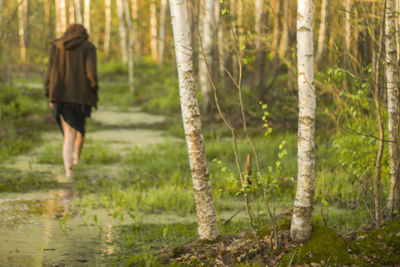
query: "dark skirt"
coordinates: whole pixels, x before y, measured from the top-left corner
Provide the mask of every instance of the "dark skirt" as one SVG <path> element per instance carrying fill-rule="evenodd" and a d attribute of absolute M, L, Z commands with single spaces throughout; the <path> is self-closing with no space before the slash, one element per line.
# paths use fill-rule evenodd
<path fill-rule="evenodd" d="M 91 116 L 91 107 L 87 105 L 77 104 L 73 103 L 55 102 L 54 105 L 53 114 L 56 120 L 62 134 L 65 135 L 62 126 L 61 119 L 61 115 L 65 122 L 73 128 L 78 131 L 85 137 L 85 126 L 86 118 Z"/>

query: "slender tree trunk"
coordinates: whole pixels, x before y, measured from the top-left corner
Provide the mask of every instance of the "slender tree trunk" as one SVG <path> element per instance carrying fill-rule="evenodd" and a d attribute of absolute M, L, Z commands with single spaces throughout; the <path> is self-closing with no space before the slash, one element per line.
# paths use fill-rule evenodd
<path fill-rule="evenodd" d="M 134 34 L 132 24 L 129 7 L 128 0 L 124 0 L 124 6 L 126 22 L 129 30 L 129 35 L 128 52 L 129 80 L 129 85 L 130 91 L 133 95 L 135 91 L 134 84 L 134 71 L 133 50 L 133 42 Z"/>
<path fill-rule="evenodd" d="M 60 12 L 60 8 L 61 4 L 60 5 L 60 0 L 55 0 L 55 23 L 56 21 L 55 30 L 55 34 L 58 39 L 61 35 L 62 30 L 61 29 L 61 21 L 60 16 L 61 16 Z"/>
<path fill-rule="evenodd" d="M 351 0 L 346 0 L 345 5 L 345 34 L 344 45 L 345 63 L 347 68 L 350 66 L 349 59 L 351 44 Z"/>
<path fill-rule="evenodd" d="M 375 165 L 374 186 L 374 191 L 375 221 L 377 228 L 380 228 L 382 220 L 381 203 L 381 165 L 384 149 L 384 126 L 381 111 L 380 87 L 382 87 L 381 80 L 381 62 L 383 54 L 384 48 L 384 38 L 386 10 L 383 7 L 383 14 L 382 25 L 380 31 L 380 36 L 379 41 L 378 52 L 374 61 L 374 71 L 375 75 L 374 88 L 374 100 L 376 108 L 377 115 L 377 119 L 379 130 L 379 137 L 378 148 Z M 387 0 L 384 0 L 384 7 L 386 7 Z"/>
<path fill-rule="evenodd" d="M 157 43 L 158 45 L 157 28 L 157 13 L 156 0 L 152 0 L 151 2 L 150 19 L 150 26 L 151 48 L 151 52 L 152 58 L 154 62 L 158 62 L 158 48 Z"/>
<path fill-rule="evenodd" d="M 238 32 L 238 36 L 240 40 L 240 36 L 244 34 L 244 22 L 243 17 L 244 7 L 243 9 L 244 4 L 243 1 L 245 0 L 236 0 L 237 2 L 237 16 Z"/>
<path fill-rule="evenodd" d="M 327 28 L 328 6 L 328 0 L 322 0 L 321 7 L 321 21 L 319 30 L 318 43 L 318 48 L 316 57 L 317 65 L 318 69 L 320 67 L 323 56 L 325 46 L 325 42 L 327 34 Z"/>
<path fill-rule="evenodd" d="M 236 82 L 239 78 L 239 64 L 235 49 L 231 49 L 230 53 L 231 55 L 232 75 Z M 230 0 L 230 11 L 231 15 L 236 22 L 238 21 L 238 4 L 237 0 Z M 235 30 L 235 34 L 239 36 L 239 32 L 236 28 Z M 233 46 L 232 44 L 231 47 Z"/>
<path fill-rule="evenodd" d="M 179 78 L 180 95 L 180 99 L 183 121 L 193 183 L 195 201 L 199 236 L 201 240 L 215 240 L 219 234 L 217 220 L 213 201 L 211 183 L 210 184 L 205 154 L 204 142 L 201 130 L 201 126 L 200 115 L 196 97 L 196 82 L 192 58 L 193 52 L 191 45 L 191 41 L 189 24 L 185 0 L 170 0 L 170 8 L 172 20 L 177 66 Z"/>
<path fill-rule="evenodd" d="M 69 0 L 69 13 L 68 11 L 69 15 L 68 18 L 69 24 L 71 24 L 75 23 L 75 11 L 74 4 L 73 0 Z"/>
<path fill-rule="evenodd" d="M 283 0 L 283 20 L 282 31 L 280 44 L 279 55 L 281 59 L 285 59 L 287 56 L 287 52 L 289 48 L 289 0 Z"/>
<path fill-rule="evenodd" d="M 91 32 L 90 23 L 90 0 L 84 0 L 84 26 L 88 32 L 89 33 Z"/>
<path fill-rule="evenodd" d="M 67 21 L 66 10 L 67 12 L 66 4 L 66 0 L 60 0 L 60 8 L 59 12 L 60 16 L 60 26 L 61 34 L 64 33 L 67 27 Z"/>
<path fill-rule="evenodd" d="M 138 24 L 138 1 L 140 0 L 131 0 L 131 2 L 132 10 L 131 8 L 133 24 L 134 40 L 134 49 L 136 57 L 141 57 L 142 53 L 142 49 L 141 42 L 139 37 Z"/>
<path fill-rule="evenodd" d="M 398 134 L 399 128 L 399 112 L 398 87 L 397 58 L 397 44 L 396 39 L 397 33 L 393 30 L 396 29 L 396 25 L 395 0 L 387 0 L 386 7 L 385 36 L 385 44 L 386 58 L 385 62 L 386 70 L 386 81 L 388 105 L 388 120 L 389 154 L 390 176 L 390 189 L 387 206 L 389 214 L 391 217 L 396 206 L 395 204 L 398 200 L 398 194 L 397 190 L 398 180 L 399 154 Z"/>
<path fill-rule="evenodd" d="M 290 233 L 291 238 L 294 242 L 299 243 L 306 241 L 311 236 L 311 219 L 313 207 L 315 175 L 315 117 L 316 101 L 314 84 L 313 57 L 313 34 L 312 30 L 313 12 L 313 0 L 298 0 L 297 33 L 297 53 L 299 104 L 298 141 L 298 168 L 297 187 Z"/>
<path fill-rule="evenodd" d="M 105 0 L 105 31 L 104 48 L 104 52 L 106 57 L 110 56 L 109 55 L 110 42 L 111 26 L 111 0 Z"/>
<path fill-rule="evenodd" d="M 211 93 L 211 85 L 208 74 L 207 65 L 211 68 L 213 59 L 212 56 L 213 47 L 215 38 L 214 39 L 215 31 L 215 3 L 212 1 L 205 1 L 205 5 L 204 9 L 205 13 L 203 27 L 202 39 L 202 43 L 204 54 L 200 55 L 201 59 L 199 63 L 199 76 L 201 92 L 203 97 L 202 107 L 203 111 L 207 111 L 210 107 Z M 212 73 L 212 70 L 209 71 Z"/>
<path fill-rule="evenodd" d="M 18 5 L 18 20 L 19 32 L 18 30 L 19 35 L 20 53 L 20 57 L 22 62 L 25 62 L 26 60 L 26 55 L 25 36 L 25 17 L 24 19 L 25 12 L 24 10 L 25 4 L 24 2 L 28 0 L 22 0 L 22 2 L 19 2 Z"/>
<path fill-rule="evenodd" d="M 277 0 L 272 2 L 274 6 L 274 10 L 273 17 L 274 15 L 273 30 L 272 44 L 271 51 L 271 55 L 273 59 L 276 59 L 276 55 L 278 54 L 278 48 L 279 40 L 280 26 L 279 28 L 280 22 L 280 14 L 281 4 L 281 0 Z"/>
<path fill-rule="evenodd" d="M 161 65 L 162 65 L 164 59 L 165 43 L 165 24 L 166 18 L 167 4 L 168 6 L 167 0 L 161 0 L 160 20 L 159 31 L 159 41 L 158 50 L 159 48 L 158 55 L 158 64 Z"/>
<path fill-rule="evenodd" d="M 221 79 L 221 87 L 225 89 L 225 58 L 226 44 L 224 40 L 224 28 L 223 17 L 221 13 L 221 11 L 222 3 L 218 1 L 215 2 L 216 6 L 215 8 L 216 10 L 216 19 L 218 19 L 218 22 L 216 23 L 217 27 L 218 50 L 218 66 L 219 72 Z"/>
<path fill-rule="evenodd" d="M 119 25 L 119 31 L 120 41 L 121 51 L 122 61 L 125 63 L 127 63 L 128 59 L 127 53 L 126 38 L 126 30 L 124 20 L 124 16 L 123 5 L 122 0 L 116 0 L 117 13 Z"/>
<path fill-rule="evenodd" d="M 76 0 L 74 1 L 75 3 L 76 19 L 76 20 L 78 24 L 82 24 L 83 23 L 82 14 L 81 4 L 80 0 Z"/>
<path fill-rule="evenodd" d="M 264 5 L 263 7 L 264 0 L 256 0 L 255 3 L 255 47 L 256 53 L 255 51 L 256 56 L 255 63 L 255 76 L 254 87 L 258 89 L 263 86 L 264 68 L 264 47 L 261 45 L 263 44 L 262 35 L 264 27 L 262 18 L 263 16 Z"/>
<path fill-rule="evenodd" d="M 0 0 L 0 30 L 2 26 L 2 11 L 3 9 L 2 0 Z"/>

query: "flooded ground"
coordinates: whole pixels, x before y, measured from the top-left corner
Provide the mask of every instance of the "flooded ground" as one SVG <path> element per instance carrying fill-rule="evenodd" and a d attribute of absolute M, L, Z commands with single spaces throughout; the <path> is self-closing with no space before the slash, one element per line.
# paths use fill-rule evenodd
<path fill-rule="evenodd" d="M 63 168 L 61 164 L 54 164 L 38 163 L 37 156 L 45 150 L 44 145 L 35 148 L 27 154 L 11 159 L 1 166 L 26 172 L 31 171 L 38 171 L 57 180 L 57 188 L 46 191 L 37 191 L 25 193 L 0 193 L 0 266 L 103 266 L 107 265 L 104 259 L 115 251 L 114 243 L 115 227 L 132 224 L 132 218 L 126 215 L 123 220 L 111 211 L 105 208 L 85 209 L 74 206 L 75 193 L 73 188 L 76 181 L 66 179 L 63 174 Z M 157 144 L 168 141 L 173 142 L 179 140 L 162 131 L 142 128 L 143 126 L 162 122 L 165 118 L 140 112 L 136 109 L 131 109 L 123 112 L 113 109 L 102 109 L 93 113 L 93 120 L 104 126 L 119 126 L 116 130 L 110 129 L 87 132 L 87 138 L 104 143 L 110 150 L 123 153 L 124 149 Z M 159 218 L 143 214 L 139 216 L 141 222 L 162 222 L 193 221 L 193 218 L 181 219 L 175 215 L 160 214 Z M 55 127 L 55 131 L 44 134 L 43 139 L 48 141 L 45 146 L 61 146 L 62 137 Z M 97 171 L 102 173 L 102 166 Z M 116 162 L 114 168 L 119 168 Z M 114 166 L 103 166 L 109 168 Z"/>

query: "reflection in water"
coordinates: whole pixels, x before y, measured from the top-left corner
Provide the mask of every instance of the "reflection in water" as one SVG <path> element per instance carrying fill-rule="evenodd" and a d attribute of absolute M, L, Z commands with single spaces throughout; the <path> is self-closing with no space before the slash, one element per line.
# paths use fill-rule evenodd
<path fill-rule="evenodd" d="M 65 183 L 65 188 L 46 192 L 0 194 L 0 266 L 41 266 L 46 265 L 65 266 L 81 266 L 85 264 L 92 266 L 100 266 L 104 264 L 100 255 L 105 252 L 109 254 L 114 252 L 114 248 L 110 245 L 112 241 L 112 217 L 104 210 L 88 211 L 86 217 L 80 216 L 79 211 L 71 207 L 70 203 L 74 196 L 74 192 L 71 186 Z M 88 218 L 93 218 L 95 213 L 98 218 L 98 222 L 105 231 L 100 236 L 99 227 L 85 224 Z M 67 231 L 63 231 L 60 221 L 67 213 L 70 214 L 65 223 Z"/>

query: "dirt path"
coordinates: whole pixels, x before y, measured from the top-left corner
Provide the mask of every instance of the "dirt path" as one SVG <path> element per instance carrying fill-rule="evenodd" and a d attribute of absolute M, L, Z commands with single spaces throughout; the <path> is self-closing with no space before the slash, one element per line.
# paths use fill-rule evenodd
<path fill-rule="evenodd" d="M 124 221 L 113 218 L 111 212 L 103 208 L 83 210 L 73 206 L 75 194 L 73 188 L 75 180 L 66 180 L 63 174 L 63 168 L 61 164 L 38 163 L 37 157 L 50 148 L 61 147 L 62 137 L 58 131 L 44 133 L 43 140 L 50 140 L 44 145 L 38 146 L 27 154 L 16 157 L 1 166 L 26 172 L 31 171 L 41 172 L 45 175 L 56 177 L 59 187 L 53 190 L 24 193 L 0 193 L 0 266 L 44 266 L 56 264 L 55 266 L 102 266 L 106 257 L 114 252 L 114 226 L 132 224 L 132 220 L 127 216 Z M 181 142 L 163 131 L 153 129 L 149 126 L 164 122 L 164 117 L 147 114 L 135 109 L 130 109 L 125 112 L 121 112 L 115 109 L 101 109 L 93 113 L 93 122 L 102 126 L 97 130 L 87 132 L 88 143 L 86 149 L 91 146 L 90 139 L 103 144 L 111 151 L 122 154 L 138 146 L 144 147 L 165 142 Z M 175 216 L 169 217 L 164 214 L 157 217 L 147 217 L 144 213 L 140 220 L 147 221 L 168 222 L 177 222 L 185 220 Z M 100 173 L 108 168 L 118 168 L 117 163 L 112 166 L 103 166 L 95 170 Z"/>

